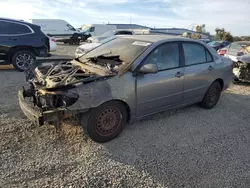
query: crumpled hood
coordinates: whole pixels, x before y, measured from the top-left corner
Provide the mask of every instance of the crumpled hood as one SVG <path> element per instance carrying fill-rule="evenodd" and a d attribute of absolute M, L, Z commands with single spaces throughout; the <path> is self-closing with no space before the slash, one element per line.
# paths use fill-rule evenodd
<path fill-rule="evenodd" d="M 86 69 L 83 71 L 81 66 L 76 63 L 72 63 L 75 61 L 66 61 L 68 62 L 52 63 L 45 63 L 26 73 L 28 82 L 32 82 L 36 84 L 38 86 L 46 88 L 55 88 L 72 85 L 78 83 L 85 81 L 89 81 L 94 80 L 100 76 Z"/>
<path fill-rule="evenodd" d="M 97 80 L 101 78 L 105 78 L 110 77 L 116 75 L 116 74 L 106 67 L 87 61 L 84 63 L 74 60 L 70 61 L 57 63 L 53 62 L 49 63 L 44 63 L 31 70 L 26 72 L 27 77 L 26 78 L 27 81 L 32 83 L 40 87 L 48 89 L 51 88 L 56 88 L 63 87 L 80 83 L 86 83 L 91 82 Z"/>

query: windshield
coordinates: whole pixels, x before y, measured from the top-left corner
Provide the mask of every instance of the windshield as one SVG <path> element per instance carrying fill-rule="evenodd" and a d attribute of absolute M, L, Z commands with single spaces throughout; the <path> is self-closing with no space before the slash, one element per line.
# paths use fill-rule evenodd
<path fill-rule="evenodd" d="M 206 44 L 210 45 L 220 45 L 221 43 L 217 41 L 213 41 Z"/>
<path fill-rule="evenodd" d="M 114 35 L 114 31 L 109 31 L 107 32 L 106 32 L 100 36 L 105 37 L 106 37 Z"/>
<path fill-rule="evenodd" d="M 116 36 L 113 36 L 106 38 L 100 41 L 100 43 L 105 43 L 110 41 L 116 38 Z"/>
<path fill-rule="evenodd" d="M 117 38 L 101 45 L 89 52 L 82 56 L 80 59 L 81 62 L 86 62 L 87 60 L 85 59 L 92 57 L 96 57 L 104 54 L 111 55 L 119 55 L 119 58 L 124 62 L 127 64 L 129 64 L 135 60 L 144 50 L 149 47 L 151 43 L 140 41 L 138 41 L 134 39 L 121 38 Z"/>
<path fill-rule="evenodd" d="M 89 25 L 85 25 L 83 26 L 82 26 L 81 30 L 83 31 L 87 31 L 92 27 Z"/>

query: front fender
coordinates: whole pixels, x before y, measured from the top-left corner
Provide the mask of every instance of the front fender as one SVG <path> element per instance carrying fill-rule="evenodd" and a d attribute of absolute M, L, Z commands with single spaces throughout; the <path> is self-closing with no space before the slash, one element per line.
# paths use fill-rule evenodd
<path fill-rule="evenodd" d="M 79 96 L 78 100 L 71 106 L 67 107 L 68 110 L 78 112 L 85 111 L 88 109 L 96 107 L 107 101 L 114 99 L 112 98 L 110 87 L 106 80 L 104 81 L 99 81 L 86 84 L 82 84 L 78 86 L 75 88 L 71 89 L 71 92 L 74 93 L 78 94 Z"/>

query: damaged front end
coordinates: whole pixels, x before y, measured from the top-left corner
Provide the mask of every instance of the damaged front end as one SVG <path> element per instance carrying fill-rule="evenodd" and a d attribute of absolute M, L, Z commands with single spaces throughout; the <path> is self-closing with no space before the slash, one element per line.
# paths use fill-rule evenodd
<path fill-rule="evenodd" d="M 29 88 L 24 89 L 18 93 L 20 106 L 25 115 L 31 120 L 37 124 L 42 125 L 46 122 L 52 123 L 56 125 L 57 130 L 60 130 L 61 121 L 65 118 L 76 114 L 80 112 L 82 113 L 88 111 L 88 109 L 82 109 L 76 112 L 66 109 L 70 106 L 74 104 L 78 101 L 79 95 L 74 88 L 78 87 L 80 85 L 89 83 L 109 77 L 116 75 L 116 73 L 109 70 L 109 69 L 101 67 L 91 66 L 86 62 L 84 64 L 78 61 L 74 60 L 69 62 L 51 63 L 47 63 L 37 67 L 36 68 L 26 72 L 26 79 L 29 84 Z"/>
<path fill-rule="evenodd" d="M 233 71 L 234 79 L 235 82 L 239 81 L 244 82 L 250 82 L 250 55 L 248 54 L 246 55 L 245 55 L 237 57 L 238 60 L 239 61 L 234 63 Z"/>

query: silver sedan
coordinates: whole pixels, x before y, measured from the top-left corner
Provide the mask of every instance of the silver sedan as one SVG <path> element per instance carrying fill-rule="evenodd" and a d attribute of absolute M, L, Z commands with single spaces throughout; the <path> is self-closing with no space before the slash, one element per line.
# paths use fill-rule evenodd
<path fill-rule="evenodd" d="M 81 115 L 81 124 L 85 132 L 94 140 L 98 142 L 106 142 L 111 140 L 118 136 L 126 123 L 135 121 L 159 112 L 170 109 L 198 103 L 203 107 L 209 109 L 213 108 L 217 103 L 220 97 L 222 91 L 228 88 L 232 80 L 232 60 L 218 55 L 214 49 L 201 42 L 185 38 L 155 35 L 125 36 L 117 38 L 101 45 L 79 58 L 70 62 L 53 65 L 43 65 L 36 68 L 29 80 L 32 88 L 19 92 L 19 101 L 22 110 L 30 119 L 42 124 L 46 121 L 55 122 L 57 128 L 60 128 L 60 123 L 66 114 L 77 115 Z M 30 107 L 24 97 L 32 97 L 34 100 Z M 34 103 L 38 110 L 34 110 L 33 103 Z"/>

